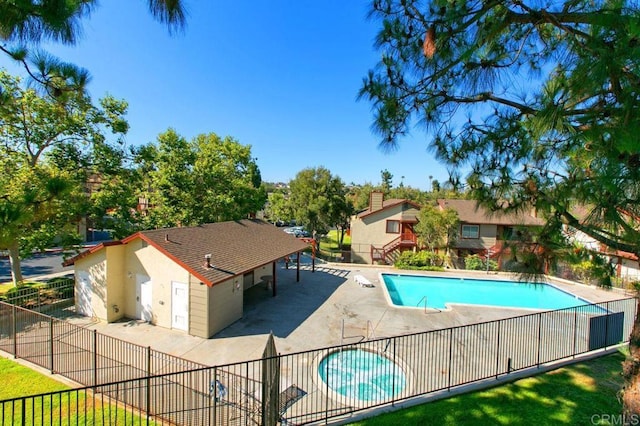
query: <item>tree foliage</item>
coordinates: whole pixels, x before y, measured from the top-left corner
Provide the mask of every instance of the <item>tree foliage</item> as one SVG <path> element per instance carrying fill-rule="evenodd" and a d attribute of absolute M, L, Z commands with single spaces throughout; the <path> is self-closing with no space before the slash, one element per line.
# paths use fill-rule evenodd
<path fill-rule="evenodd" d="M 433 250 L 442 248 L 448 250 L 455 242 L 458 236 L 458 229 L 459 221 L 457 212 L 449 208 L 442 210 L 431 204 L 427 204 L 421 208 L 418 219 L 418 223 L 414 225 L 414 230 L 418 238 L 420 243 L 430 250 Z"/>
<path fill-rule="evenodd" d="M 393 186 L 393 175 L 386 169 L 385 169 L 381 171 L 381 183 L 380 185 L 385 195 L 388 195 L 390 190 Z"/>
<path fill-rule="evenodd" d="M 360 94 L 372 102 L 375 109 L 375 126 L 382 136 L 382 144 L 396 144 L 417 122 L 425 128 L 437 157 L 449 167 L 453 182 L 460 183 L 463 174 L 472 196 L 490 210 L 521 210 L 534 208 L 548 220 L 539 237 L 549 256 L 561 256 L 568 242 L 557 239 L 562 225 L 570 225 L 611 249 L 640 254 L 640 144 L 637 136 L 640 130 L 640 17 L 637 3 L 620 0 L 515 1 L 373 0 L 371 15 L 382 22 L 377 41 L 382 57 L 379 66 L 367 75 Z M 548 259 L 540 259 L 534 269 Z"/>
<path fill-rule="evenodd" d="M 22 281 L 19 262 L 20 254 L 27 255 L 34 249 L 48 247 L 55 238 L 66 240 L 73 232 L 73 226 L 80 218 L 86 206 L 85 185 L 90 174 L 103 170 L 105 153 L 119 151 L 118 144 L 111 144 L 107 138 L 108 134 L 122 135 L 129 127 L 124 118 L 127 107 L 126 103 L 109 97 L 102 99 L 99 107 L 94 106 L 86 95 L 77 93 L 55 99 L 38 95 L 33 89 L 22 89 L 19 79 L 0 70 L 0 152 L 2 171 L 0 178 L 0 248 L 9 250 L 14 282 Z"/>
<path fill-rule="evenodd" d="M 374 186 L 371 182 L 366 182 L 363 184 L 351 184 L 348 189 L 347 196 L 349 200 L 350 200 L 354 207 L 355 211 L 361 211 L 367 209 L 369 206 L 370 200 L 370 196 L 371 192 L 378 191 L 382 191 L 382 186 Z"/>
<path fill-rule="evenodd" d="M 323 167 L 302 169 L 290 183 L 290 200 L 295 219 L 299 223 L 308 227 L 310 231 L 323 234 L 333 227 L 340 227 L 346 230 L 350 217 L 353 212 L 353 206 L 346 196 L 346 187 L 340 178 L 332 175 L 330 171 Z"/>
<path fill-rule="evenodd" d="M 146 176 L 145 189 L 143 196 L 149 200 L 150 210 L 145 227 L 187 226 L 205 223 L 245 218 L 261 209 L 266 201 L 266 193 L 261 186 L 261 177 L 255 159 L 251 157 L 251 147 L 242 145 L 231 137 L 221 138 L 213 133 L 198 135 L 190 142 L 171 129 L 158 136 L 158 145 L 150 144 L 136 149 L 136 160 L 139 172 Z"/>
<path fill-rule="evenodd" d="M 393 188 L 389 191 L 388 198 L 402 199 L 406 199 L 414 202 L 420 205 L 423 205 L 434 199 L 431 194 L 425 191 L 409 186 L 400 185 L 397 187 Z"/>
<path fill-rule="evenodd" d="M 636 140 L 640 125 L 638 108 L 640 45 L 640 23 L 636 6 L 625 2 L 492 2 L 394 1 L 374 1 L 373 15 L 381 19 L 383 28 L 377 40 L 383 56 L 379 69 L 370 73 L 360 93 L 374 103 L 376 110 L 375 124 L 386 144 L 395 144 L 417 119 L 434 138 L 431 145 L 440 160 L 449 165 L 453 173 L 467 171 L 467 182 L 473 195 L 492 210 L 534 208 L 548 214 L 550 227 L 558 228 L 562 222 L 578 228 L 611 248 L 638 254 L 640 237 L 636 221 L 640 214 L 639 200 L 640 146 Z M 425 57 L 423 49 L 425 35 L 436 47 L 432 57 Z M 575 205 L 590 206 L 587 214 L 581 217 L 576 214 Z"/>
<path fill-rule="evenodd" d="M 290 223 L 293 218 L 293 214 L 291 208 L 287 195 L 281 191 L 278 190 L 268 193 L 268 200 L 267 205 L 265 208 L 265 212 L 268 218 L 273 222 L 280 221 L 286 223 Z"/>

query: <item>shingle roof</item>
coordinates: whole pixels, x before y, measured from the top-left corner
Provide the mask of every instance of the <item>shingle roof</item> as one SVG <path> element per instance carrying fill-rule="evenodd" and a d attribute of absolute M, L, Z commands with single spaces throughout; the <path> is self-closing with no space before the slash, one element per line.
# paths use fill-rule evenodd
<path fill-rule="evenodd" d="M 245 219 L 244 220 L 213 223 L 192 227 L 169 228 L 139 232 L 123 239 L 121 243 L 126 244 L 138 238 L 143 239 L 196 276 L 204 283 L 211 286 L 235 276 L 243 274 L 279 259 L 305 249 L 309 245 L 265 221 Z M 210 268 L 205 267 L 205 257 L 211 253 Z M 81 257 L 83 253 L 75 257 Z"/>
<path fill-rule="evenodd" d="M 420 209 L 420 205 L 412 201 L 405 199 L 389 199 L 383 201 L 382 208 L 377 210 L 371 211 L 370 207 L 365 210 L 358 213 L 357 216 L 359 218 L 365 217 L 372 214 L 383 211 L 392 207 L 400 204 L 407 203 L 413 207 L 419 210 Z"/>
<path fill-rule="evenodd" d="M 520 225 L 539 226 L 544 225 L 545 221 L 543 219 L 535 217 L 527 213 L 514 213 L 506 214 L 499 212 L 490 212 L 477 204 L 476 200 L 448 199 L 438 199 L 438 205 L 442 208 L 450 208 L 454 210 L 458 213 L 459 220 L 464 223 L 479 224 L 514 225 Z"/>

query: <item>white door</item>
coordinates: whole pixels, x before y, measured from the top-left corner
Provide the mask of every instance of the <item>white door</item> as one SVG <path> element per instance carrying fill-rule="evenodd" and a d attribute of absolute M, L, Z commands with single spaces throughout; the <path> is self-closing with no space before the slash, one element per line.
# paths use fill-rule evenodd
<path fill-rule="evenodd" d="M 136 318 L 149 322 L 152 320 L 152 288 L 151 282 L 148 276 L 140 274 L 136 274 Z"/>
<path fill-rule="evenodd" d="M 78 279 L 75 298 L 76 298 L 76 305 L 77 311 L 80 315 L 89 316 L 93 316 L 92 311 L 91 303 L 92 297 L 92 283 L 90 274 L 86 271 L 78 271 Z"/>
<path fill-rule="evenodd" d="M 188 288 L 187 284 L 176 282 L 172 282 L 172 328 L 188 331 Z"/>

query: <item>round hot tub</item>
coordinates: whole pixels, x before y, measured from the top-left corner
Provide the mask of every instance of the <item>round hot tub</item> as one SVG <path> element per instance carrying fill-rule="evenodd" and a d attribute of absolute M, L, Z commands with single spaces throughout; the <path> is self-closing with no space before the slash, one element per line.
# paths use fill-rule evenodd
<path fill-rule="evenodd" d="M 318 364 L 318 373 L 320 378 L 329 389 L 339 395 L 356 401 L 367 402 L 380 402 L 392 399 L 404 391 L 407 385 L 407 381 L 404 369 L 391 359 L 380 353 L 359 349 L 344 349 L 327 354 Z"/>

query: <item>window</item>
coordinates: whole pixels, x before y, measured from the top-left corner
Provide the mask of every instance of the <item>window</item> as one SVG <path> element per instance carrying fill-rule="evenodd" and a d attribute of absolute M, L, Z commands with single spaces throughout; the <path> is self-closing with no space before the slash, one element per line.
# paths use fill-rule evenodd
<path fill-rule="evenodd" d="M 400 233 L 400 222 L 396 220 L 387 220 L 386 225 L 386 233 L 396 233 L 396 234 Z"/>
<path fill-rule="evenodd" d="M 479 238 L 479 225 L 462 225 L 462 238 L 472 239 L 476 239 Z"/>
<path fill-rule="evenodd" d="M 505 240 L 513 240 L 516 233 L 513 227 L 511 227 L 505 226 L 502 231 L 502 239 Z"/>

